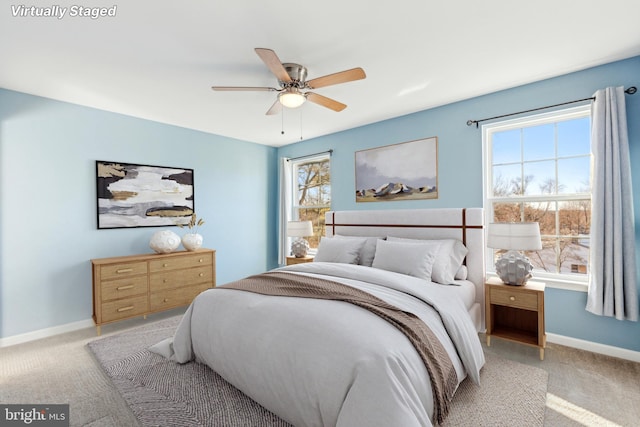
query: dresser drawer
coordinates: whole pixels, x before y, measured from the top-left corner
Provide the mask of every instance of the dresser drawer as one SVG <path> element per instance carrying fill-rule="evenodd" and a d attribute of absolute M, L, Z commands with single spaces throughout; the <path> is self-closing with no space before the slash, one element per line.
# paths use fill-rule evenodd
<path fill-rule="evenodd" d="M 181 306 L 190 304 L 197 295 L 211 287 L 207 283 L 194 286 L 184 287 L 177 289 L 166 290 L 152 293 L 150 297 L 150 307 L 152 311 L 166 309 L 173 307 Z"/>
<path fill-rule="evenodd" d="M 505 289 L 494 289 L 496 288 L 490 290 L 490 303 L 493 304 L 536 311 L 538 308 L 538 297 L 536 293 L 524 292 L 520 290 L 512 291 Z"/>
<path fill-rule="evenodd" d="M 170 271 L 159 273 L 150 274 L 150 291 L 153 292 L 170 289 L 183 287 L 203 283 L 212 284 L 213 280 L 213 271 L 210 265 L 201 267 L 184 270 Z"/>
<path fill-rule="evenodd" d="M 101 282 L 101 297 L 102 301 L 106 301 L 124 298 L 141 294 L 147 294 L 147 275 L 143 276 L 137 276 L 126 278 L 109 281 L 105 281 Z"/>
<path fill-rule="evenodd" d="M 197 266 L 212 265 L 213 263 L 213 257 L 212 253 L 197 253 L 188 255 L 162 258 L 164 259 L 153 260 L 149 262 L 150 273 L 165 271 L 197 267 Z"/>
<path fill-rule="evenodd" d="M 134 262 L 104 265 L 100 266 L 100 278 L 103 280 L 107 280 L 116 278 L 147 274 L 147 263 L 143 261 L 141 262 Z"/>
<path fill-rule="evenodd" d="M 102 317 L 102 322 L 108 322 L 121 319 L 133 317 L 137 315 L 142 315 L 146 313 L 148 308 L 148 302 L 147 295 L 143 295 L 141 296 L 129 298 L 103 303 L 101 307 Z"/>

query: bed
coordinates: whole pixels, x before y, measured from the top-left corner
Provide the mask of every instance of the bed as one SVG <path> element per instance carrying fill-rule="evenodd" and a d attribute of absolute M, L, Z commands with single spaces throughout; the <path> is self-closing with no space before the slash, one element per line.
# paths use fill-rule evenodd
<path fill-rule="evenodd" d="M 415 426 L 436 425 L 446 418 L 451 400 L 459 383 L 468 377 L 479 385 L 479 373 L 485 360 L 477 333 L 482 327 L 484 268 L 483 216 L 481 208 L 373 211 L 331 211 L 326 214 L 326 229 L 314 262 L 283 267 L 203 292 L 191 304 L 172 338 L 157 344 L 151 350 L 182 363 L 196 360 L 207 365 L 248 396 L 289 423 L 298 426 Z"/>

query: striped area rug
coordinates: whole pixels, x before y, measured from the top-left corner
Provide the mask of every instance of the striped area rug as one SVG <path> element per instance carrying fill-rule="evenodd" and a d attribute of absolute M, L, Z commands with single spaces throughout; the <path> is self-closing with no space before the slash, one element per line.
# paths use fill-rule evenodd
<path fill-rule="evenodd" d="M 172 335 L 180 319 L 178 316 L 115 335 L 91 341 L 88 346 L 118 391 L 123 397 L 142 426 L 176 426 L 280 427 L 289 425 L 235 388 L 206 366 L 195 362 L 179 365 L 148 351 L 148 347 Z M 501 358 L 486 353 L 487 363 L 481 372 L 481 387 L 477 387 L 469 380 L 464 381 L 455 394 L 449 416 L 442 426 L 542 426 L 544 422 L 548 373 L 541 369 Z"/>

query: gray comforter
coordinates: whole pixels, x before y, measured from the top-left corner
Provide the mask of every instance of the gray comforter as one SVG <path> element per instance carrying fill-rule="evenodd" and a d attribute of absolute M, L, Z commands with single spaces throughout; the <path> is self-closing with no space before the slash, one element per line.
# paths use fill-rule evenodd
<path fill-rule="evenodd" d="M 409 340 L 391 324 L 366 310 L 345 302 L 263 295 L 228 289 L 223 286 L 199 295 L 188 309 L 173 338 L 158 344 L 151 349 L 183 364 L 194 359 L 206 364 L 247 395 L 285 420 L 297 426 L 428 426 L 433 413 L 433 397 L 428 374 L 423 362 Z M 479 384 L 479 371 L 484 363 L 484 355 L 474 326 L 463 304 L 448 287 L 404 275 L 357 265 L 322 263 L 309 263 L 286 267 L 280 270 L 320 277 L 350 285 L 374 295 L 397 307 L 415 314 L 427 324 L 442 343 L 453 362 L 460 382 L 468 375 Z"/>

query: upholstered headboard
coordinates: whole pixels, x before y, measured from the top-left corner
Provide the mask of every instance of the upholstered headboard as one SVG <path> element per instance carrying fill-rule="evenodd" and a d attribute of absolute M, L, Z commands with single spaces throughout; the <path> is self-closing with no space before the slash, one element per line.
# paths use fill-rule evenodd
<path fill-rule="evenodd" d="M 483 227 L 484 217 L 482 208 L 445 208 L 441 209 L 376 210 L 372 211 L 330 211 L 325 214 L 325 235 L 329 237 L 337 234 L 352 236 L 375 236 L 379 237 L 392 236 L 419 239 L 440 239 L 451 238 L 461 240 L 469 250 L 465 262 L 468 269 L 468 280 L 474 283 L 476 287 L 476 301 L 480 307 L 480 323 L 484 318 L 484 284 L 485 280 L 484 233 Z"/>

